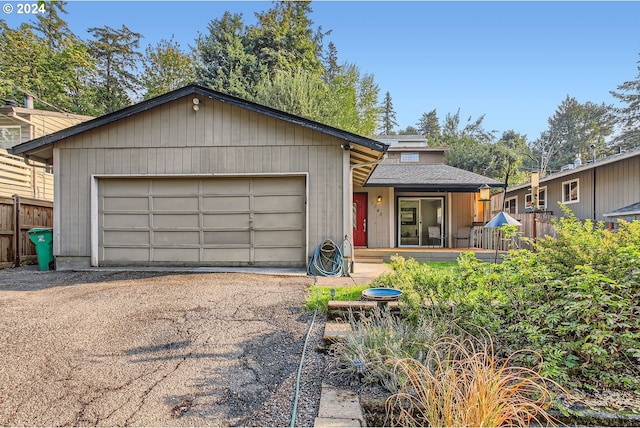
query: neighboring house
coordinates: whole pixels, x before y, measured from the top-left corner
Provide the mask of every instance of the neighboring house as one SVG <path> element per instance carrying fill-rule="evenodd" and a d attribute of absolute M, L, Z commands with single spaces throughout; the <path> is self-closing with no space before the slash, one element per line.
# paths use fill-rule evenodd
<path fill-rule="evenodd" d="M 53 200 L 53 177 L 47 165 L 38 159 L 30 159 L 27 164 L 19 157 L 10 155 L 6 150 L 21 143 L 50 134 L 88 120 L 93 117 L 34 109 L 31 97 L 26 97 L 23 108 L 13 101 L 4 101 L 4 105 L 0 106 L 0 196 L 10 197 L 14 195 L 49 200 Z"/>
<path fill-rule="evenodd" d="M 414 247 L 468 247 L 471 243 L 468 234 L 460 236 L 464 229 L 482 225 L 489 220 L 488 203 L 479 199 L 479 188 L 484 185 L 492 187 L 503 187 L 502 183 L 487 177 L 444 164 L 446 148 L 438 147 L 428 147 L 424 136 L 406 135 L 377 137 L 379 141 L 390 143 L 386 158 L 374 171 L 364 186 L 357 186 L 354 190 L 354 245 L 358 247 L 379 248 Z"/>
<path fill-rule="evenodd" d="M 54 221 L 54 253 L 57 269 L 107 265 L 278 266 L 305 266 L 317 246 L 329 238 L 339 244 L 350 234 L 352 184 L 362 186 L 387 148 L 383 143 L 195 85 L 190 85 L 118 111 L 12 148 L 11 153 L 41 159 L 54 165 L 55 176 Z"/>
<path fill-rule="evenodd" d="M 568 165 L 561 171 L 541 178 L 539 188 L 539 210 L 550 212 L 556 216 L 563 216 L 559 203 L 566 205 L 579 219 L 616 222 L 616 218 L 636 215 L 640 204 L 640 149 L 630 150 L 593 162 Z M 505 211 L 513 214 L 532 212 L 532 201 L 531 184 L 527 183 L 507 190 L 504 200 Z"/>

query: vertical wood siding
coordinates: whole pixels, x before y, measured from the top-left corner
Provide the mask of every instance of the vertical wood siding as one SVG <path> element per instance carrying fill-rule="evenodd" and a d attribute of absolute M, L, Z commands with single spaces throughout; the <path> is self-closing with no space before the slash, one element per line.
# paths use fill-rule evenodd
<path fill-rule="evenodd" d="M 614 210 L 640 201 L 640 156 L 636 155 L 616 162 L 607 163 L 585 170 L 555 178 L 542 182 L 541 187 L 547 187 L 547 210 L 552 211 L 555 216 L 563 216 L 559 204 L 562 200 L 562 183 L 577 179 L 579 180 L 579 202 L 566 204 L 578 218 L 585 219 L 606 220 L 603 215 Z M 525 213 L 525 195 L 530 193 L 530 188 L 508 191 L 507 198 L 518 195 L 518 213 Z"/>
<path fill-rule="evenodd" d="M 200 110 L 195 112 L 189 96 L 56 143 L 59 151 L 56 167 L 60 176 L 62 191 L 58 192 L 61 213 L 60 224 L 60 256 L 90 256 L 90 177 L 94 174 L 154 175 L 169 174 L 224 174 L 308 172 L 309 252 L 327 238 L 342 242 L 343 213 L 342 141 L 322 133 L 200 96 Z"/>

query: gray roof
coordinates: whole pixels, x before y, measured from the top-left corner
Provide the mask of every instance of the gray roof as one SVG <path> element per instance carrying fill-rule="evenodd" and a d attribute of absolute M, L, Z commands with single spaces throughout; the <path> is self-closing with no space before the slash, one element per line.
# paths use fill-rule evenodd
<path fill-rule="evenodd" d="M 625 216 L 640 215 L 640 201 L 635 203 L 624 207 L 622 207 L 603 215 L 606 217 L 620 217 Z"/>
<path fill-rule="evenodd" d="M 191 84 L 184 87 L 133 105 L 80 124 L 21 144 L 9 149 L 10 153 L 18 155 L 32 152 L 61 140 L 118 120 L 150 109 L 188 95 L 199 95 L 213 99 L 295 124 L 324 133 L 367 148 L 374 151 L 383 152 L 388 148 L 387 144 L 339 129 L 308 119 L 281 111 L 207 88 L 196 84 Z"/>
<path fill-rule="evenodd" d="M 476 192 L 480 186 L 487 184 L 492 187 L 503 187 L 504 184 L 491 178 L 444 164 L 386 164 L 382 163 L 376 168 L 366 183 L 366 187 L 391 187 L 424 191 L 443 191 Z"/>

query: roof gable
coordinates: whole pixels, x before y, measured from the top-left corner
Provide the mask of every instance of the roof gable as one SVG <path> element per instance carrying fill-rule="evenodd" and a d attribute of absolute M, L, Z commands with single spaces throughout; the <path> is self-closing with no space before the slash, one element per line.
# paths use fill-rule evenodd
<path fill-rule="evenodd" d="M 44 148 L 52 145 L 59 141 L 82 133 L 146 111 L 186 96 L 195 95 L 209 98 L 291 123 L 332 136 L 376 152 L 385 152 L 388 146 L 383 143 L 307 119 L 219 92 L 194 84 L 173 91 L 141 102 L 125 108 L 77 125 L 27 142 L 14 147 L 9 151 L 14 154 L 28 156 L 38 152 L 42 153 Z M 47 155 L 39 156 L 46 159 Z"/>

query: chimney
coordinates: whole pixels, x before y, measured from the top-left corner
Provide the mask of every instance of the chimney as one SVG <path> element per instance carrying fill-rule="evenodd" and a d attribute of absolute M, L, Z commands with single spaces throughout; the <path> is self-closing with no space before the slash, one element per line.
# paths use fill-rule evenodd
<path fill-rule="evenodd" d="M 33 98 L 31 95 L 25 94 L 24 99 L 24 108 L 29 109 L 33 109 L 34 107 Z"/>
<path fill-rule="evenodd" d="M 582 165 L 581 155 L 582 154 L 578 153 L 575 155 L 574 166 L 577 167 Z"/>

